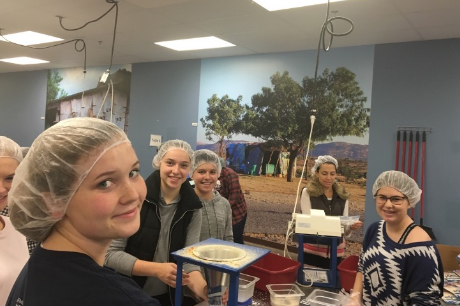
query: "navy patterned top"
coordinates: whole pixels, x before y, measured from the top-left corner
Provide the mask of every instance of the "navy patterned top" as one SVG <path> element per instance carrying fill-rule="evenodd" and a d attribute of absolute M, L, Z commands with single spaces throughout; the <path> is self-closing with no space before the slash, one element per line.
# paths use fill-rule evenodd
<path fill-rule="evenodd" d="M 358 269 L 363 275 L 363 299 L 364 305 L 374 306 L 383 305 L 401 306 L 424 305 L 441 305 L 441 299 L 443 291 L 443 268 L 438 251 L 433 241 L 428 241 L 405 244 L 396 243 L 388 237 L 384 221 L 372 223 L 366 232 L 363 243 L 363 249 L 360 256 Z"/>

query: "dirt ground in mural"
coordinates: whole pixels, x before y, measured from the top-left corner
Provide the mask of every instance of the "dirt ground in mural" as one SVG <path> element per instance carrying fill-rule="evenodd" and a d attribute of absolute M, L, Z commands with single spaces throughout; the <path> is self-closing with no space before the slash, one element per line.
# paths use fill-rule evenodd
<path fill-rule="evenodd" d="M 287 182 L 286 178 L 281 177 L 240 175 L 239 179 L 245 196 L 248 207 L 248 216 L 245 229 L 245 235 L 260 239 L 276 242 L 284 245 L 288 222 L 291 218 L 295 203 L 297 191 L 299 184 L 299 177 L 292 182 Z M 365 178 L 357 179 L 353 181 L 345 181 L 345 177 L 338 177 L 338 180 L 347 187 L 350 193 L 350 205 L 349 216 L 359 215 L 361 221 L 364 221 L 365 195 Z M 362 229 L 354 232 L 347 242 L 346 255 L 359 255 L 363 233 Z M 300 212 L 300 198 L 296 207 L 296 212 Z M 306 185 L 307 181 L 302 179 L 300 189 Z M 296 246 L 296 242 L 289 242 L 289 245 Z"/>

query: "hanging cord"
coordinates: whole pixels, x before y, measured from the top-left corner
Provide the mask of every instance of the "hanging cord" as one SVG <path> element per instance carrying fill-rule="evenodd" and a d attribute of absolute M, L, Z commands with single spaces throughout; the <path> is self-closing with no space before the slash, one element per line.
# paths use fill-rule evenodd
<path fill-rule="evenodd" d="M 104 105 L 108 94 L 110 90 L 111 84 L 108 84 L 108 87 L 105 95 L 103 101 L 102 100 L 101 106 L 97 114 L 96 118 L 99 118 L 99 115 Z"/>
<path fill-rule="evenodd" d="M 59 19 L 60 24 L 63 29 L 67 31 L 76 31 L 82 29 L 88 25 L 88 24 L 99 21 L 101 19 L 107 15 L 114 8 L 116 9 L 113 36 L 111 53 L 110 64 L 108 70 L 109 72 L 113 64 L 112 63 L 113 59 L 114 47 L 116 35 L 116 31 L 118 19 L 118 1 L 116 0 L 106 0 L 107 3 L 113 3 L 113 6 L 105 13 L 98 18 L 90 21 L 79 27 L 75 28 L 66 28 L 62 23 L 63 16 L 57 16 Z"/>
<path fill-rule="evenodd" d="M 19 44 L 11 41 L 4 37 L 1 32 L 2 29 L 0 29 L 0 37 L 6 41 L 15 45 L 32 49 L 41 50 L 50 48 L 55 47 L 73 42 L 75 42 L 74 46 L 76 51 L 79 52 L 84 51 L 84 73 L 86 73 L 86 61 L 87 57 L 86 48 L 86 44 L 84 40 L 82 39 L 74 39 L 69 41 L 63 42 L 48 46 L 42 47 L 36 47 Z M 82 43 L 82 47 L 81 48 L 77 47 L 77 45 L 80 41 Z"/>
<path fill-rule="evenodd" d="M 333 36 L 345 36 L 349 34 L 353 31 L 354 27 L 353 22 L 349 19 L 345 17 L 339 16 L 335 16 L 329 19 L 330 0 L 328 0 L 327 4 L 327 8 L 326 17 L 321 29 L 319 43 L 318 41 L 317 55 L 316 60 L 315 75 L 314 79 L 316 85 L 317 74 L 319 63 L 319 59 L 321 44 L 323 45 L 323 49 L 326 53 L 329 51 L 333 41 Z M 333 20 L 344 20 L 350 24 L 350 29 L 343 33 L 334 33 Z M 329 44 L 326 47 L 325 38 L 326 32 L 330 34 Z M 327 27 L 330 26 L 330 30 L 329 27 Z"/>
<path fill-rule="evenodd" d="M 113 122 L 112 118 L 113 116 L 114 97 L 114 88 L 112 80 L 110 78 L 111 95 L 112 93 L 111 101 L 110 118 L 110 122 Z"/>
<path fill-rule="evenodd" d="M 333 37 L 336 36 L 344 36 L 349 34 L 354 30 L 354 25 L 352 21 L 346 17 L 338 16 L 333 17 L 329 19 L 330 0 L 328 0 L 327 5 L 326 13 L 326 17 L 321 29 L 320 36 L 318 44 L 314 77 L 314 86 L 316 87 L 318 69 L 319 65 L 320 54 L 321 44 L 325 52 L 329 51 L 332 45 Z M 307 164 L 310 145 L 314 122 L 316 118 L 315 116 L 311 116 L 311 127 L 305 159 L 297 190 L 295 204 L 291 220 L 288 224 L 288 228 L 286 234 L 285 244 L 284 249 L 284 254 L 285 258 L 287 253 L 290 259 L 290 256 L 287 245 L 289 240 L 291 236 L 294 232 L 295 218 L 295 214 L 296 208 L 300 194 L 300 187 L 306 166 Z M 334 33 L 333 22 L 335 20 L 344 20 L 350 24 L 350 29 L 343 33 Z M 330 39 L 328 44 L 326 47 L 325 38 L 326 32 L 330 34 Z M 316 98 L 316 89 L 315 87 L 313 100 L 317 99 Z"/>
<path fill-rule="evenodd" d="M 292 215 L 291 221 L 289 221 L 288 228 L 286 234 L 285 244 L 284 249 L 284 257 L 286 257 L 286 253 L 290 259 L 290 257 L 287 245 L 291 235 L 294 233 L 295 216 L 296 208 L 298 201 L 300 192 L 300 188 L 305 169 L 308 161 L 309 149 L 310 149 L 312 133 L 313 132 L 313 128 L 316 117 L 313 114 L 311 117 L 310 115 L 311 125 L 310 133 L 309 135 L 306 154 L 302 171 L 297 189 L 296 198 L 294 207 Z"/>
<path fill-rule="evenodd" d="M 118 1 L 114 0 L 106 0 L 107 3 L 113 3 L 113 6 L 105 13 L 98 18 L 90 21 L 86 23 L 82 26 L 77 28 L 70 29 L 63 26 L 62 22 L 63 16 L 57 16 L 60 22 L 60 26 L 65 30 L 70 31 L 74 31 L 79 30 L 85 27 L 89 24 L 98 21 L 108 14 L 115 6 L 116 10 L 115 21 L 114 27 L 111 54 L 110 63 L 108 71 L 111 69 L 113 60 L 114 46 L 115 42 L 116 32 L 118 17 Z M 86 75 L 86 65 L 87 59 L 86 44 L 83 39 L 75 39 L 68 41 L 47 46 L 43 47 L 38 47 L 28 46 L 16 43 L 9 40 L 4 37 L 1 32 L 2 29 L 0 29 L 0 37 L 7 42 L 20 46 L 32 49 L 41 50 L 59 46 L 62 45 L 73 42 L 75 42 L 74 48 L 78 52 L 84 51 L 84 72 Z M 82 47 L 80 48 L 77 46 L 80 41 L 82 43 Z"/>

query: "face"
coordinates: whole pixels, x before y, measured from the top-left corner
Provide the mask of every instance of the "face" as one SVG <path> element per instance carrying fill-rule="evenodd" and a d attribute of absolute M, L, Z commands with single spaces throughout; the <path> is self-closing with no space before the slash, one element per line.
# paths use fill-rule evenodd
<path fill-rule="evenodd" d="M 389 199 L 383 204 L 378 204 L 376 201 L 376 208 L 378 213 L 383 220 L 389 223 L 398 223 L 403 221 L 407 215 L 407 211 L 409 208 L 409 204 L 408 199 L 404 198 L 401 205 L 393 205 Z M 388 198 L 395 197 L 404 197 L 402 193 L 393 188 L 389 187 L 382 187 L 377 191 L 376 196 L 384 196 Z"/>
<path fill-rule="evenodd" d="M 0 157 L 0 210 L 3 210 L 7 205 L 8 193 L 11 188 L 12 183 L 15 172 L 19 164 L 18 161 L 12 158 L 4 157 Z"/>
<path fill-rule="evenodd" d="M 139 164 L 138 159 L 131 145 L 124 143 L 109 149 L 97 162 L 79 187 L 68 206 L 65 216 L 59 223 L 63 226 L 70 227 L 70 231 L 76 231 L 82 236 L 92 241 L 107 240 L 123 237 L 129 237 L 137 231 L 140 225 L 140 209 L 146 195 L 146 185 L 139 173 Z"/>
<path fill-rule="evenodd" d="M 192 175 L 192 179 L 194 180 L 195 185 L 195 189 L 200 197 L 207 195 L 212 195 L 213 190 L 216 185 L 217 179 L 218 181 L 217 169 L 215 165 L 210 163 L 204 163 L 197 168 Z"/>
<path fill-rule="evenodd" d="M 332 186 L 335 180 L 337 175 L 335 165 L 327 163 L 323 163 L 319 168 L 316 174 L 318 178 L 319 182 L 324 189 L 328 189 L 332 188 Z"/>
<path fill-rule="evenodd" d="M 179 190 L 181 186 L 185 181 L 190 170 L 190 166 L 191 162 L 189 155 L 185 151 L 181 149 L 174 149 L 167 152 L 163 157 L 160 164 L 161 189 Z"/>

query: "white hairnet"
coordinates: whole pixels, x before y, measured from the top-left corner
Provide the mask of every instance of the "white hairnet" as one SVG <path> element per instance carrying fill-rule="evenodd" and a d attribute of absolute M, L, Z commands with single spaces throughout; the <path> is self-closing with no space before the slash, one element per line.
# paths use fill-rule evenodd
<path fill-rule="evenodd" d="M 221 171 L 222 167 L 219 158 L 217 154 L 212 151 L 205 149 L 201 149 L 203 150 L 198 150 L 194 153 L 191 165 L 190 174 L 191 176 L 195 171 L 196 169 L 202 165 L 202 164 L 207 163 L 211 164 L 215 166 L 217 170 L 217 175 L 219 178 Z"/>
<path fill-rule="evenodd" d="M 191 161 L 193 157 L 193 150 L 189 144 L 185 141 L 176 139 L 177 140 L 171 140 L 167 141 L 160 145 L 160 146 L 157 153 L 153 159 L 152 164 L 153 168 L 159 169 L 160 165 L 160 163 L 165 154 L 171 150 L 178 149 L 184 150 L 189 156 Z"/>
<path fill-rule="evenodd" d="M 12 158 L 16 160 L 17 160 L 19 164 L 23 159 L 22 152 L 20 146 L 15 142 L 9 138 L 2 136 L 0 136 L 0 157 L 5 157 Z"/>
<path fill-rule="evenodd" d="M 385 187 L 389 187 L 393 188 L 397 190 L 407 197 L 409 202 L 410 206 L 413 207 L 419 202 L 421 195 L 422 191 L 417 184 L 411 177 L 404 173 L 399 171 L 386 171 L 379 175 L 374 184 L 372 190 L 373 195 L 377 195 L 376 194 L 380 188 Z"/>
<path fill-rule="evenodd" d="M 62 219 L 73 196 L 94 165 L 106 151 L 122 143 L 129 143 L 126 134 L 114 124 L 100 119 L 92 118 L 71 118 L 60 122 L 46 130 L 37 137 L 23 161 L 18 167 L 9 193 L 8 202 L 10 213 L 10 218 L 15 228 L 28 238 L 35 241 L 43 241 L 50 233 L 54 224 Z"/>
<path fill-rule="evenodd" d="M 22 147 L 20 148 L 22 153 L 22 157 L 24 158 L 28 152 L 30 148 L 31 147 Z"/>
<path fill-rule="evenodd" d="M 336 171 L 338 168 L 338 163 L 336 159 L 329 155 L 325 155 L 323 156 L 319 156 L 315 161 L 315 163 L 311 170 L 313 174 L 317 172 L 318 169 L 322 164 L 327 163 L 331 163 L 335 165 Z"/>

